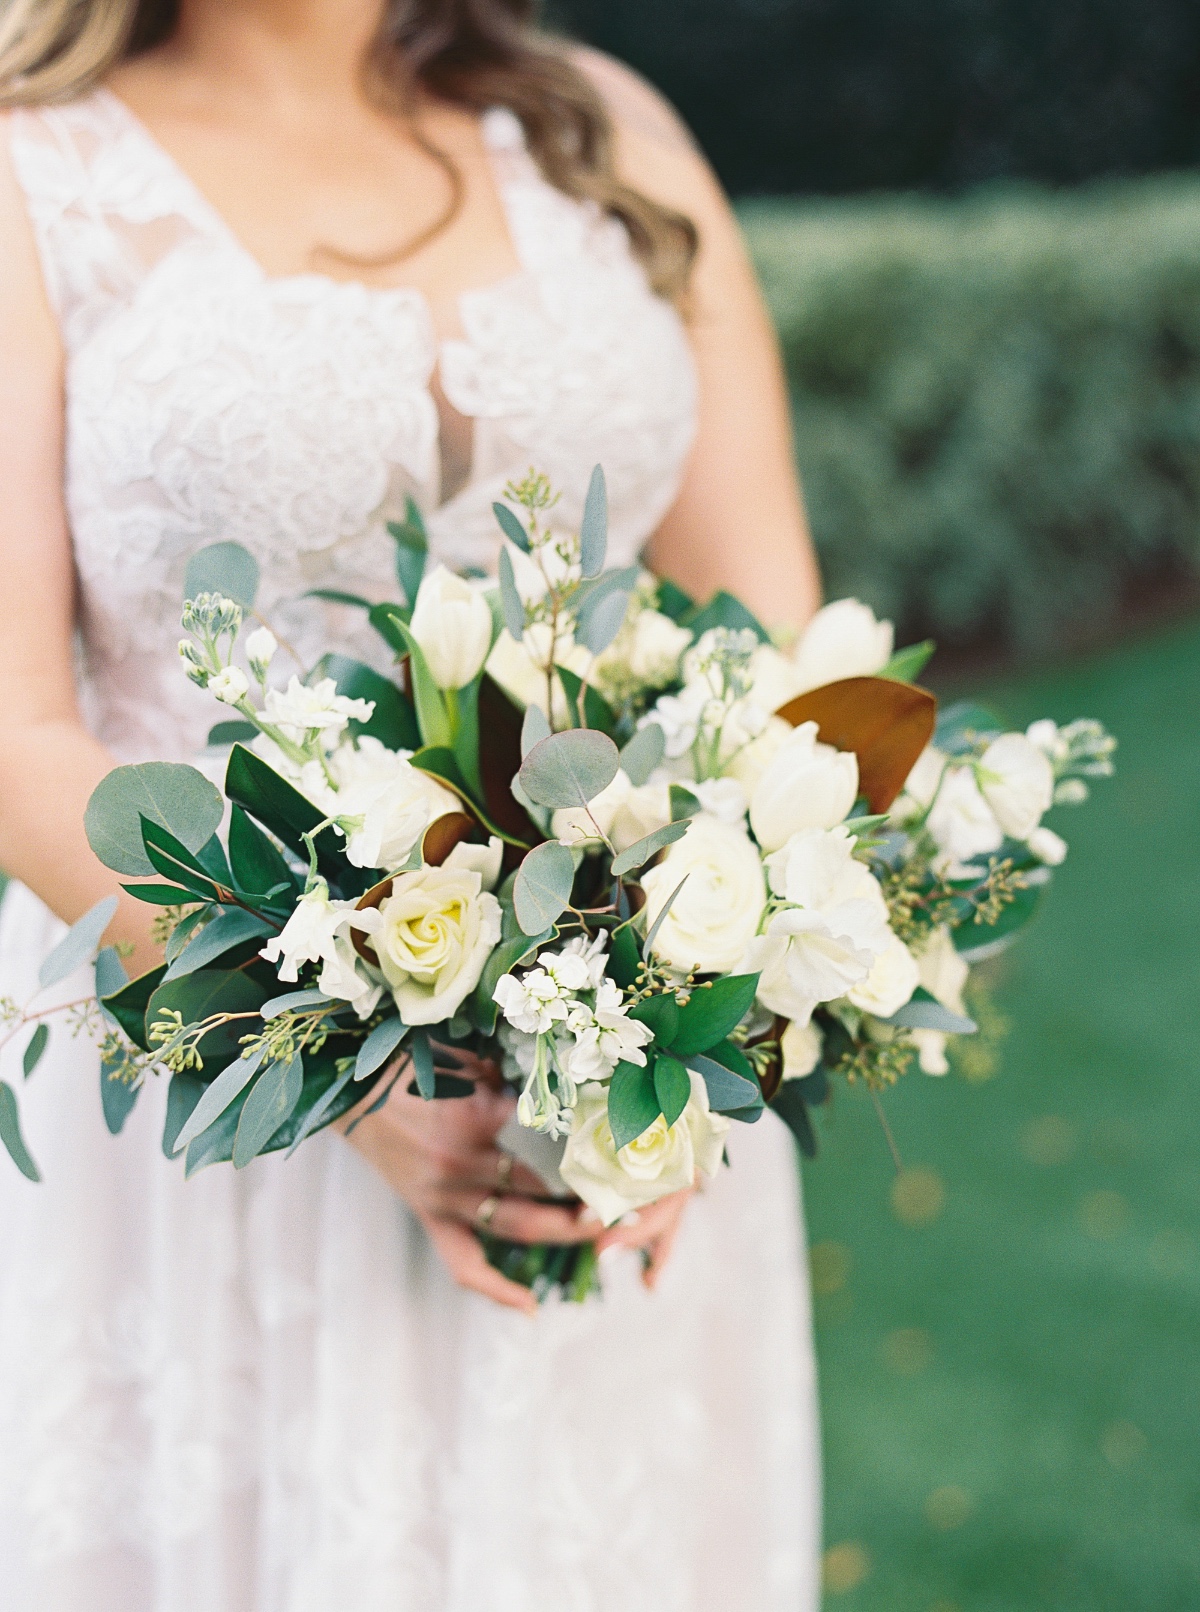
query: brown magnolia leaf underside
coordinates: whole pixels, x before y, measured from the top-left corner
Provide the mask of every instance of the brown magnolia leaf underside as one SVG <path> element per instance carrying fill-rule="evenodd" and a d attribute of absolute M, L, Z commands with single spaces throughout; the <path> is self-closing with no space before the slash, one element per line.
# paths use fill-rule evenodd
<path fill-rule="evenodd" d="M 815 720 L 821 740 L 858 757 L 861 792 L 874 814 L 887 811 L 901 791 L 914 764 L 933 736 L 938 703 L 933 695 L 919 687 L 879 677 L 855 677 L 834 682 L 801 695 L 782 706 L 776 714 L 795 726 Z"/>

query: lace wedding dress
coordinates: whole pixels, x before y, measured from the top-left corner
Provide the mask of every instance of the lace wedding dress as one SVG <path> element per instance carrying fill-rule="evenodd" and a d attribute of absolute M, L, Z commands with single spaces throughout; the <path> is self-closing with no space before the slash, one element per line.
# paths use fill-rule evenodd
<path fill-rule="evenodd" d="M 46 1179 L 39 1187 L 0 1167 L 0 1608 L 30 1612 L 814 1612 L 819 1497 L 813 1365 L 793 1145 L 774 1117 L 733 1130 L 730 1167 L 694 1205 L 658 1294 L 642 1291 L 634 1255 L 613 1255 L 601 1303 L 547 1306 L 533 1322 L 454 1288 L 409 1212 L 340 1137 L 320 1135 L 296 1154 L 184 1176 L 160 1154 L 163 1090 L 152 1080 L 118 1140 L 103 1128 L 94 1050 L 60 1030 L 21 1098 L 28 1138 Z M 539 176 L 508 113 L 484 121 L 521 272 L 461 300 L 462 339 L 438 345 L 421 296 L 304 276 L 271 280 L 124 105 L 104 90 L 66 107 L 15 115 L 11 143 L 67 351 L 67 492 L 81 588 L 81 682 L 88 722 L 120 759 L 191 758 L 202 752 L 214 708 L 180 676 L 175 646 L 186 558 L 219 538 L 241 541 L 262 564 L 261 609 L 306 658 L 332 647 L 364 657 L 360 615 L 299 597 L 315 586 L 394 597 L 385 521 L 411 492 L 426 511 L 436 557 L 455 567 L 493 565 L 497 538 L 489 506 L 506 479 L 536 462 L 564 489 L 564 518 L 575 522 L 593 461 L 609 474 L 614 561 L 630 561 L 672 501 L 694 429 L 694 373 L 676 313 L 650 293 L 619 226 L 555 192 Z M 24 1001 L 61 926 L 27 890 L 13 886 L 0 920 L 0 993 Z M 450 405 L 474 424 L 473 464 L 465 485 L 441 503 L 435 374 Z M 83 974 L 63 986 L 66 1000 L 90 989 Z M 14 1048 L 4 1075 L 22 1085 Z"/>

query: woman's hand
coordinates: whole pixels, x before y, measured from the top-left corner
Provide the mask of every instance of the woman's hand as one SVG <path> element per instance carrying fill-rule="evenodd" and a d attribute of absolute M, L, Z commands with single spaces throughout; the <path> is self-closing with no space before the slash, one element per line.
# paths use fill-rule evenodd
<path fill-rule="evenodd" d="M 463 1075 L 477 1079 L 473 1097 L 429 1101 L 408 1093 L 409 1072 L 403 1067 L 384 1106 L 355 1125 L 353 1113 L 343 1125 L 352 1144 L 417 1215 L 457 1284 L 532 1315 L 539 1307 L 531 1290 L 504 1277 L 488 1263 L 477 1233 L 481 1208 L 495 1202 L 486 1227 L 497 1236 L 522 1243 L 572 1244 L 594 1240 L 597 1223 L 581 1205 L 564 1206 L 543 1201 L 547 1188 L 538 1176 L 497 1149 L 494 1138 L 513 1113 L 516 1101 L 501 1086 L 492 1066 L 457 1055 Z M 374 1092 L 363 1102 L 369 1108 Z"/>
<path fill-rule="evenodd" d="M 596 1239 L 599 1254 L 612 1247 L 634 1248 L 643 1251 L 643 1284 L 652 1292 L 657 1286 L 674 1246 L 686 1208 L 696 1189 L 688 1189 L 661 1199 L 636 1213 L 636 1218 L 626 1217 L 631 1223 L 615 1225 Z"/>

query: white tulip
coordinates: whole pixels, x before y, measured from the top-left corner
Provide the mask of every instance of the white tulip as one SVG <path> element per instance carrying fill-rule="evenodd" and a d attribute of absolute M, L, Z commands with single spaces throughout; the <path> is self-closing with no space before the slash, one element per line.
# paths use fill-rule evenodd
<path fill-rule="evenodd" d="M 894 629 L 890 622 L 877 620 L 870 608 L 854 599 L 843 599 L 830 604 L 816 613 L 800 637 L 792 656 L 800 690 L 807 690 L 846 678 L 876 674 L 889 662 L 894 649 Z"/>
<path fill-rule="evenodd" d="M 560 1172 L 565 1182 L 610 1226 L 631 1211 L 693 1186 L 698 1172 L 712 1178 L 719 1169 L 730 1122 L 710 1109 L 703 1079 L 691 1074 L 692 1097 L 674 1125 L 668 1128 L 662 1114 L 638 1139 L 617 1151 L 607 1116 L 608 1086 L 592 1083 L 583 1086 L 579 1092 Z"/>
<path fill-rule="evenodd" d="M 458 690 L 471 683 L 483 668 L 492 646 L 493 620 L 488 602 L 478 588 L 439 565 L 424 577 L 419 587 L 409 629 L 422 651 L 436 685 L 442 690 Z"/>
<path fill-rule="evenodd" d="M 231 705 L 237 705 L 248 693 L 249 683 L 245 674 L 237 666 L 228 666 L 210 677 L 207 684 L 208 692 L 221 702 Z"/>
<path fill-rule="evenodd" d="M 888 1019 L 908 1002 L 920 982 L 918 964 L 908 949 L 896 936 L 876 958 L 868 976 L 848 991 L 848 999 L 852 1004 L 880 1019 Z"/>
<path fill-rule="evenodd" d="M 362 913 L 382 970 L 406 1025 L 434 1024 L 451 1017 L 478 983 L 487 959 L 501 935 L 501 908 L 495 897 L 482 889 L 481 873 L 460 868 L 425 868 L 396 876 L 391 893 L 374 913 Z"/>
<path fill-rule="evenodd" d="M 1010 733 L 999 737 L 988 746 L 978 764 L 977 775 L 982 794 L 1000 826 L 1006 834 L 1017 840 L 1027 840 L 1054 800 L 1054 767 L 1044 752 L 1024 734 Z"/>
<path fill-rule="evenodd" d="M 766 900 L 765 880 L 758 851 L 743 830 L 703 815 L 693 819 L 685 836 L 670 847 L 663 861 L 643 875 L 641 883 L 648 899 L 644 918 L 648 928 L 654 924 L 676 887 L 683 883 L 655 939 L 654 951 L 670 967 L 685 972 L 694 969 L 704 973 L 727 973 L 735 968 L 757 930 Z"/>
<path fill-rule="evenodd" d="M 779 849 L 793 834 L 810 828 L 830 829 L 845 820 L 852 808 L 858 792 L 858 765 L 856 755 L 817 742 L 818 724 L 809 721 L 796 728 L 786 742 L 782 743 L 766 767 L 750 798 L 750 824 L 760 845 L 769 852 Z"/>

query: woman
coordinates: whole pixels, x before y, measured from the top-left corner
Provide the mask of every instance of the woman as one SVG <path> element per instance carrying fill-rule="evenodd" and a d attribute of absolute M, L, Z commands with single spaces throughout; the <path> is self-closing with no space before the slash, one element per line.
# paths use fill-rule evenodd
<path fill-rule="evenodd" d="M 24 1001 L 57 930 L 114 886 L 82 836 L 83 804 L 113 760 L 195 757 L 211 719 L 177 671 L 177 614 L 187 555 L 218 538 L 242 541 L 262 564 L 260 606 L 304 659 L 331 647 L 362 653 L 359 616 L 301 596 L 314 587 L 391 594 L 385 521 L 412 494 L 425 510 L 436 555 L 455 567 L 495 563 L 491 499 L 533 461 L 563 489 L 563 518 L 576 521 L 592 462 L 608 470 L 615 559 L 647 561 L 698 595 L 728 585 L 773 624 L 799 626 L 815 607 L 816 581 L 791 466 L 785 396 L 775 349 L 726 204 L 671 114 L 645 86 L 608 60 L 558 46 L 532 29 L 525 0 L 9 0 L 0 6 L 0 101 L 10 108 L 0 148 L 0 701 L 6 717 L 0 864 L 14 876 L 0 925 L 0 994 Z M 158 1151 L 162 1090 L 147 1089 L 118 1141 L 104 1134 L 90 1044 L 58 1035 L 21 1101 L 45 1185 L 0 1172 L 0 1605 L 12 1612 L 675 1612 L 814 1609 L 818 1492 L 808 1311 L 791 1145 L 771 1117 L 734 1139 L 731 1167 L 702 1198 L 661 1204 L 610 1235 L 602 1303 L 542 1310 L 484 1263 L 470 1223 L 500 1188 L 495 1229 L 522 1240 L 587 1238 L 593 1228 L 535 1199 L 536 1183 L 494 1147 L 509 1107 L 484 1085 L 471 1102 L 430 1105 L 396 1094 L 349 1139 L 327 1133 L 295 1156 L 184 1178 Z M 126 901 L 111 931 L 143 969 L 157 958 L 146 908 Z"/>

